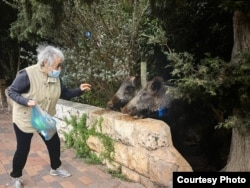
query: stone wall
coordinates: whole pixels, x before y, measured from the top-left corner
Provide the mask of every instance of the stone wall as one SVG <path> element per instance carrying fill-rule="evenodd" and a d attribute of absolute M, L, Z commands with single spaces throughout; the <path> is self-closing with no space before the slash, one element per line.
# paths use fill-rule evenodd
<path fill-rule="evenodd" d="M 6 83 L 4 79 L 0 79 L 0 108 L 3 108 L 7 107 L 7 103 L 5 94 L 6 84 Z"/>
<path fill-rule="evenodd" d="M 57 113 L 55 116 L 57 119 L 58 131 L 63 140 L 63 131 L 69 131 L 71 128 L 63 121 L 64 117 L 70 118 L 72 114 L 80 118 L 83 114 L 87 114 L 87 126 L 91 126 L 98 118 L 103 118 L 102 127 L 102 133 L 106 134 L 116 141 L 114 146 L 115 148 L 115 157 L 113 162 L 106 162 L 107 167 L 111 169 L 119 168 L 123 174 L 133 181 L 138 182 L 148 188 L 165 187 L 172 187 L 172 171 L 192 171 L 191 167 L 178 151 L 174 148 L 169 127 L 165 122 L 158 120 L 148 118 L 144 119 L 138 119 L 121 113 L 92 106 L 63 100 L 59 100 L 57 107 Z M 98 138 L 90 137 L 88 140 L 88 145 L 95 153 L 100 153 L 102 149 L 102 145 Z"/>

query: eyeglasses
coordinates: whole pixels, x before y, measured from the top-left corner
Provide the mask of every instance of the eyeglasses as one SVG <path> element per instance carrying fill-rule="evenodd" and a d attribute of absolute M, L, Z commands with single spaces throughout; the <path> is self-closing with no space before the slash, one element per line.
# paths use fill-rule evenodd
<path fill-rule="evenodd" d="M 58 69 L 62 67 L 62 64 L 60 63 L 55 66 L 55 65 L 52 66 L 56 69 Z"/>
<path fill-rule="evenodd" d="M 62 67 L 62 64 L 60 63 L 55 67 L 58 69 Z"/>

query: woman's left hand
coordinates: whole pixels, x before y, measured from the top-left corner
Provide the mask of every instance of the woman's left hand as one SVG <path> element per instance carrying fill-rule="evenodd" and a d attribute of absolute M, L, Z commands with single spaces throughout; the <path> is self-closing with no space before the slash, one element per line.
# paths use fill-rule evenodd
<path fill-rule="evenodd" d="M 87 91 L 91 90 L 91 85 L 87 83 L 84 83 L 80 85 L 80 89 L 83 91 L 87 90 Z"/>

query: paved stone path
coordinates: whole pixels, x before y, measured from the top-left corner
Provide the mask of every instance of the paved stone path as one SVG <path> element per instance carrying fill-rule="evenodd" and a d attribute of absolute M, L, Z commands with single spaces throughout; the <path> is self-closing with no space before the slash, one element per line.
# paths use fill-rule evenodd
<path fill-rule="evenodd" d="M 24 182 L 24 187 L 27 188 L 145 188 L 140 184 L 131 182 L 123 181 L 117 178 L 112 177 L 109 173 L 105 172 L 106 167 L 97 165 L 90 165 L 83 162 L 82 159 L 77 158 L 73 149 L 68 149 L 64 146 L 62 140 L 62 149 L 61 158 L 64 166 L 73 176 L 65 178 L 54 176 L 50 176 L 49 173 L 50 168 L 49 163 L 49 159 L 47 151 L 45 146 L 40 137 L 35 133 L 32 139 L 31 149 L 29 155 L 28 160 L 24 169 L 22 178 Z M 12 160 L 16 145 L 16 141 L 11 119 L 11 114 L 5 110 L 0 108 L 0 188 L 7 188 L 12 187 L 11 183 L 12 181 L 9 175 L 12 168 Z"/>

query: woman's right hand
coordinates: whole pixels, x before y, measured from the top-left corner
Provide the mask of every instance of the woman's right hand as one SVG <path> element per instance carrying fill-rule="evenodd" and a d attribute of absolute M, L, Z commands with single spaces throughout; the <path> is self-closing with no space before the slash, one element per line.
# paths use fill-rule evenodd
<path fill-rule="evenodd" d="M 36 101 L 32 100 L 29 100 L 27 104 L 29 107 L 35 106 L 36 105 Z"/>

